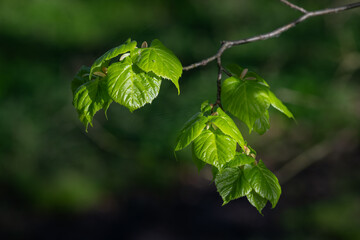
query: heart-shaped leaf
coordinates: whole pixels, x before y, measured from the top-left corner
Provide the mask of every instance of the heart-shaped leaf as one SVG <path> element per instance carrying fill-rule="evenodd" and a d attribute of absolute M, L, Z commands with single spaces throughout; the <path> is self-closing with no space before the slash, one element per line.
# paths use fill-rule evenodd
<path fill-rule="evenodd" d="M 225 168 L 216 175 L 215 182 L 217 189 L 223 200 L 223 205 L 224 205 L 231 201 L 244 196 L 250 193 L 252 189 L 250 185 L 247 180 L 246 180 L 242 171 L 240 168 Z"/>
<path fill-rule="evenodd" d="M 146 72 L 150 72 L 151 71 L 160 77 L 168 79 L 172 81 L 178 90 L 179 95 L 180 91 L 178 80 L 182 74 L 182 67 L 181 63 L 177 57 L 157 39 L 154 39 L 149 48 L 143 48 L 138 50 L 139 54 L 137 56 L 136 63 L 140 68 Z"/>
<path fill-rule="evenodd" d="M 131 112 L 143 106 L 147 103 L 151 103 L 158 94 L 160 89 L 161 82 L 161 78 L 152 73 L 147 73 L 138 68 L 137 66 L 132 64 L 131 59 L 128 57 L 122 62 L 112 64 L 108 69 L 107 84 L 107 89 L 110 96 L 114 101 L 128 108 Z"/>
<path fill-rule="evenodd" d="M 97 79 L 89 81 L 85 83 L 78 87 L 74 94 L 73 104 L 79 114 L 79 118 L 85 126 L 87 132 L 88 124 L 92 125 L 92 121 L 93 117 L 99 109 L 104 109 L 106 114 L 106 111 L 110 105 L 112 101 L 107 92 L 106 87 L 103 80 Z"/>
<path fill-rule="evenodd" d="M 226 79 L 222 85 L 222 102 L 225 109 L 245 123 L 248 126 L 250 133 L 253 129 L 253 127 L 256 120 L 262 117 L 270 105 L 270 102 L 268 94 L 269 89 L 264 83 L 254 80 L 242 80 L 239 78 L 231 77 Z"/>
<path fill-rule="evenodd" d="M 220 169 L 229 161 L 233 159 L 235 155 L 236 147 L 236 140 L 223 133 L 219 130 L 215 130 L 211 129 L 207 130 L 205 129 L 194 141 L 194 151 L 196 156 L 201 160 Z"/>
<path fill-rule="evenodd" d="M 279 184 L 278 180 L 274 174 L 266 167 L 264 163 L 260 160 L 257 164 L 245 165 L 244 170 L 245 178 L 247 179 L 254 191 L 262 197 L 268 200 L 272 203 L 272 207 L 275 207 L 280 197 L 281 193 L 281 188 Z"/>

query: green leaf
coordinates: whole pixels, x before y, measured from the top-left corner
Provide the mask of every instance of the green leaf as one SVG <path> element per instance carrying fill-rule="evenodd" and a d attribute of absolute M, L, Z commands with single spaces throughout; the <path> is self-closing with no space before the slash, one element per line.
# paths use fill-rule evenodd
<path fill-rule="evenodd" d="M 102 71 L 102 67 L 107 67 L 111 59 L 116 57 L 122 54 L 132 50 L 136 48 L 137 42 L 135 41 L 131 41 L 130 37 L 125 43 L 117 47 L 111 49 L 97 59 L 96 59 L 91 68 L 89 78 L 90 79 L 94 72 L 98 71 Z"/>
<path fill-rule="evenodd" d="M 218 108 L 217 111 L 218 115 L 214 115 L 210 117 L 211 122 L 215 124 L 224 134 L 228 135 L 237 141 L 239 145 L 242 149 L 243 148 L 245 143 L 243 137 L 238 128 L 231 118 L 220 108 Z"/>
<path fill-rule="evenodd" d="M 242 197 L 250 193 L 252 189 L 250 185 L 244 177 L 244 175 L 241 169 L 239 168 L 227 168 L 221 171 L 216 175 L 215 182 L 217 189 L 223 200 L 223 206 L 232 200 Z"/>
<path fill-rule="evenodd" d="M 88 76 L 90 72 L 90 68 L 86 66 L 82 66 L 75 76 L 71 83 L 71 88 L 74 98 L 75 92 L 82 84 L 83 84 L 89 81 L 90 81 Z"/>
<path fill-rule="evenodd" d="M 232 138 L 218 130 L 217 131 L 211 129 L 207 130 L 203 130 L 201 134 L 194 140 L 194 151 L 196 156 L 203 161 L 220 169 L 229 161 L 233 159 L 235 155 L 236 147 L 236 141 Z"/>
<path fill-rule="evenodd" d="M 248 181 L 253 189 L 257 193 L 262 197 L 270 201 L 274 209 L 280 197 L 281 193 L 281 188 L 279 184 L 278 180 L 274 174 L 267 168 L 261 160 L 257 164 L 245 165 L 244 170 L 245 177 Z"/>
<path fill-rule="evenodd" d="M 267 201 L 268 200 L 262 197 L 254 191 L 252 191 L 246 195 L 247 198 L 250 203 L 251 204 L 258 210 L 260 214 L 262 214 L 262 210 L 266 205 Z"/>
<path fill-rule="evenodd" d="M 234 158 L 234 159 L 227 163 L 225 167 L 229 167 L 233 168 L 234 167 L 239 167 L 248 164 L 254 163 L 255 161 L 255 159 L 243 153 L 241 153 L 237 152 Z"/>
<path fill-rule="evenodd" d="M 131 112 L 143 106 L 147 103 L 151 103 L 158 94 L 160 89 L 161 82 L 161 78 L 152 73 L 146 73 L 140 69 L 135 65 L 133 65 L 130 58 L 126 58 L 123 62 L 115 63 L 108 68 L 107 85 L 108 92 L 111 98 L 118 103 L 128 108 Z"/>
<path fill-rule="evenodd" d="M 269 91 L 269 96 L 271 105 L 276 109 L 284 114 L 288 117 L 294 119 L 294 117 L 293 115 L 283 103 L 277 98 L 273 92 Z"/>
<path fill-rule="evenodd" d="M 254 126 L 254 130 L 261 135 L 265 133 L 270 127 L 269 118 L 269 114 L 267 110 L 266 110 L 264 114 L 259 118 L 255 121 Z"/>
<path fill-rule="evenodd" d="M 194 144 L 192 144 L 192 158 L 195 165 L 197 166 L 198 170 L 198 171 L 202 171 L 200 170 L 207 164 L 198 158 L 197 157 L 195 154 L 194 149 Z"/>
<path fill-rule="evenodd" d="M 204 101 L 201 105 L 201 112 L 203 113 L 207 113 L 205 112 L 211 111 L 212 107 L 209 105 L 209 101 L 208 100 Z"/>
<path fill-rule="evenodd" d="M 234 76 L 238 78 L 241 78 L 241 76 L 243 73 L 244 69 L 238 65 L 236 64 L 231 64 L 226 67 L 229 72 Z M 242 78 L 245 80 L 255 80 L 263 83 L 267 86 L 269 86 L 264 79 L 254 72 L 246 72 L 245 76 Z"/>
<path fill-rule="evenodd" d="M 223 82 L 222 87 L 222 101 L 224 109 L 228 111 L 235 116 L 245 123 L 248 126 L 250 133 L 253 129 L 253 127 L 256 120 L 264 115 L 266 111 L 270 107 L 270 102 L 268 94 L 268 87 L 263 83 L 258 81 L 252 80 L 242 80 L 238 78 L 234 77 L 230 77 Z"/>
<path fill-rule="evenodd" d="M 188 120 L 185 124 L 183 128 L 178 136 L 176 143 L 175 151 L 178 151 L 184 148 L 190 144 L 193 140 L 199 136 L 205 127 L 208 120 L 207 117 L 203 116 L 203 114 L 199 112 L 200 113 L 197 113 Z"/>
<path fill-rule="evenodd" d="M 106 111 L 110 105 L 112 101 L 108 94 L 106 90 L 106 85 L 105 87 L 104 81 L 98 78 L 87 82 L 79 87 L 75 92 L 73 102 L 74 107 L 76 108 L 79 115 L 79 118 L 85 126 L 87 132 L 88 124 L 92 125 L 92 121 L 93 117 L 99 109 L 104 109 L 106 115 Z"/>
<path fill-rule="evenodd" d="M 171 80 L 178 89 L 178 94 L 180 94 L 180 90 L 178 80 L 182 74 L 182 67 L 181 63 L 177 57 L 157 39 L 152 41 L 151 46 L 147 48 L 139 49 L 140 53 L 137 58 L 136 63 L 140 68 L 146 72 L 150 72 L 151 71 L 157 75 L 164 78 Z"/>

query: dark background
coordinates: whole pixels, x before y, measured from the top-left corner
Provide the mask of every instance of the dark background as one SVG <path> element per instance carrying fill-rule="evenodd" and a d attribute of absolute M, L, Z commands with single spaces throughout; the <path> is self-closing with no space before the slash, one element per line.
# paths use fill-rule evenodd
<path fill-rule="evenodd" d="M 234 62 L 260 74 L 296 116 L 297 124 L 275 111 L 270 112 L 271 129 L 262 136 L 249 132 L 242 123 L 237 122 L 245 137 L 270 169 L 274 171 L 281 181 L 283 192 L 277 207 L 273 209 L 267 206 L 262 217 L 244 198 L 234 201 L 223 207 L 221 199 L 211 181 L 211 171 L 207 168 L 199 173 L 192 162 L 189 149 L 180 152 L 178 161 L 174 159 L 173 150 L 177 133 L 185 121 L 198 111 L 203 100 L 216 101 L 216 63 L 184 73 L 180 80 L 181 92 L 180 97 L 170 81 L 163 81 L 158 99 L 133 113 L 117 104 L 112 104 L 108 112 L 108 121 L 100 111 L 94 118 L 94 127 L 85 132 L 72 105 L 70 82 L 81 65 L 91 65 L 95 59 L 109 49 L 122 43 L 130 37 L 139 43 L 158 38 L 179 57 L 184 66 L 215 54 L 221 40 L 235 40 L 271 31 L 301 15 L 278 1 L 200 0 L 167 1 L 163 0 L 142 1 L 132 0 L 95 1 L 65 0 L 1 0 L 0 7 L 0 239 L 260 239 L 360 239 L 360 93 L 360 9 L 310 19 L 276 38 L 233 48 L 223 54 L 224 64 Z M 317 0 L 295 1 L 310 10 L 342 5 L 352 1 Z"/>

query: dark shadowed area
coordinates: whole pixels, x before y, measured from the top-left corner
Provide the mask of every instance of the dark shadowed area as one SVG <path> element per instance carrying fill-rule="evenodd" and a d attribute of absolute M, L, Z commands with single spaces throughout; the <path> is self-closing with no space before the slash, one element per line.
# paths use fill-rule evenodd
<path fill-rule="evenodd" d="M 276 239 L 296 240 L 301 239 L 360 239 L 360 8 L 310 19 L 276 38 L 231 48 L 225 52 L 222 59 L 224 64 L 235 63 L 258 73 L 270 84 L 271 88 L 295 115 L 296 123 L 275 111 L 270 111 L 270 130 L 261 136 L 254 132 L 249 135 L 247 127 L 240 121 L 236 121 L 245 138 L 257 150 L 259 157 L 278 177 L 282 186 L 282 195 L 275 210 L 268 204 L 261 215 L 244 198 L 233 201 L 222 207 L 222 201 L 212 181 L 211 168 L 205 168 L 200 173 L 192 162 L 190 148 L 179 152 L 177 162 L 173 153 L 177 133 L 188 119 L 198 111 L 202 101 L 216 101 L 217 67 L 215 63 L 183 73 L 180 82 L 181 94 L 177 96 L 177 90 L 170 81 L 163 81 L 159 96 L 150 104 L 132 113 L 118 104 L 111 105 L 106 118 L 101 110 L 96 116 L 87 134 L 72 105 L 71 80 L 81 65 L 90 65 L 107 50 L 120 44 L 130 37 L 139 43 L 157 38 L 176 54 L 184 66 L 216 54 L 222 40 L 236 40 L 268 32 L 297 18 L 302 14 L 276 0 L 239 1 L 235 0 L 186 0 L 180 1 L 146 0 L 1 0 L 0 8 L 0 239 L 130 239 L 141 240 L 164 239 L 247 239 L 255 240 Z M 294 2 L 309 10 L 313 10 L 344 5 L 353 1 L 328 0 L 320 1 L 303 0 Z"/>

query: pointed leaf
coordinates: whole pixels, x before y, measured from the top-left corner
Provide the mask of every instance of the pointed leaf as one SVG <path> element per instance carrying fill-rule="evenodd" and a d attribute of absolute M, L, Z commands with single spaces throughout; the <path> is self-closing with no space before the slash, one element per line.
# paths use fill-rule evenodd
<path fill-rule="evenodd" d="M 212 107 L 209 105 L 209 101 L 208 100 L 204 101 L 201 105 L 201 112 L 203 113 L 207 113 L 205 112 L 211 111 Z"/>
<path fill-rule="evenodd" d="M 252 191 L 246 195 L 249 202 L 258 210 L 261 215 L 262 213 L 262 209 L 265 207 L 268 200 L 262 197 L 254 191 Z"/>
<path fill-rule="evenodd" d="M 217 189 L 222 198 L 224 203 L 223 202 L 223 206 L 232 200 L 242 197 L 250 193 L 252 189 L 250 185 L 244 177 L 244 175 L 241 169 L 239 168 L 227 168 L 221 171 L 216 175 L 215 182 Z"/>
<path fill-rule="evenodd" d="M 191 147 L 192 149 L 192 156 L 193 162 L 194 162 L 198 169 L 198 171 L 202 171 L 200 170 L 207 164 L 198 158 L 197 157 L 195 154 L 194 149 L 194 145 L 193 143 Z"/>
<path fill-rule="evenodd" d="M 136 63 L 140 68 L 146 72 L 152 71 L 157 75 L 164 78 L 171 80 L 177 88 L 180 94 L 180 90 L 178 80 L 182 74 L 182 67 L 181 63 L 177 57 L 157 39 L 152 41 L 151 46 L 147 48 L 139 49 L 140 53 L 137 58 Z"/>
<path fill-rule="evenodd" d="M 113 100 L 122 105 L 128 108 L 131 112 L 143 106 L 147 103 L 151 103 L 158 94 L 160 89 L 161 82 L 161 78 L 151 73 L 146 73 L 140 69 L 135 65 L 132 64 L 130 58 L 126 58 L 123 62 L 115 63 L 111 65 L 108 69 L 107 84 L 107 88 L 110 96 Z"/>
<path fill-rule="evenodd" d="M 229 161 L 233 159 L 236 149 L 236 141 L 232 138 L 224 134 L 220 131 L 210 130 L 203 130 L 201 134 L 194 140 L 194 151 L 196 156 L 203 161 L 220 169 Z"/>
<path fill-rule="evenodd" d="M 250 132 L 252 131 L 255 121 L 259 118 L 263 116 L 265 112 L 270 106 L 270 101 L 268 95 L 268 87 L 264 83 L 252 80 L 247 80 L 245 81 L 235 77 L 230 77 L 223 82 L 222 89 L 222 102 L 225 109 L 245 123 L 248 127 Z"/>
<path fill-rule="evenodd" d="M 176 143 L 175 151 L 178 151 L 184 148 L 190 144 L 193 140 L 199 136 L 205 127 L 207 120 L 208 122 L 207 117 L 203 116 L 200 112 L 190 118 L 185 124 L 183 128 L 178 136 Z"/>
<path fill-rule="evenodd" d="M 273 92 L 269 91 L 269 94 L 271 105 L 279 111 L 286 115 L 287 117 L 295 119 L 293 115 L 283 103 L 277 98 Z"/>
<path fill-rule="evenodd" d="M 76 108 L 79 115 L 79 118 L 85 126 L 87 131 L 88 124 L 92 125 L 92 120 L 97 111 L 101 109 L 107 110 L 112 101 L 107 92 L 106 87 L 103 80 L 98 79 L 93 80 L 87 82 L 79 87 L 75 92 L 73 102 L 74 107 Z"/>
<path fill-rule="evenodd" d="M 210 118 L 212 123 L 214 123 L 224 134 L 228 135 L 237 141 L 237 142 L 241 148 L 243 148 L 245 143 L 243 137 L 238 128 L 232 119 L 220 108 L 218 108 L 217 111 L 218 115 L 211 116 Z"/>
<path fill-rule="evenodd" d="M 136 48 L 137 42 L 135 41 L 131 41 L 130 37 L 125 43 L 117 47 L 111 49 L 107 51 L 107 52 L 97 59 L 96 59 L 91 68 L 89 78 L 90 79 L 94 72 L 98 71 L 102 71 L 102 67 L 107 67 L 111 59 L 112 59 L 122 54 L 132 50 Z"/>
<path fill-rule="evenodd" d="M 253 189 L 257 193 L 262 197 L 268 200 L 272 203 L 272 207 L 275 207 L 280 197 L 281 193 L 281 188 L 279 184 L 278 180 L 274 174 L 267 168 L 261 160 L 260 160 L 256 166 L 255 164 L 249 165 L 245 165 L 244 170 L 245 177 L 248 181 Z"/>
<path fill-rule="evenodd" d="M 269 114 L 267 109 L 264 114 L 259 118 L 255 121 L 254 126 L 254 130 L 261 135 L 265 133 L 270 127 L 269 118 Z"/>
<path fill-rule="evenodd" d="M 248 164 L 254 163 L 255 161 L 255 159 L 243 153 L 241 153 L 237 152 L 234 158 L 234 159 L 227 163 L 225 167 L 239 167 Z"/>

